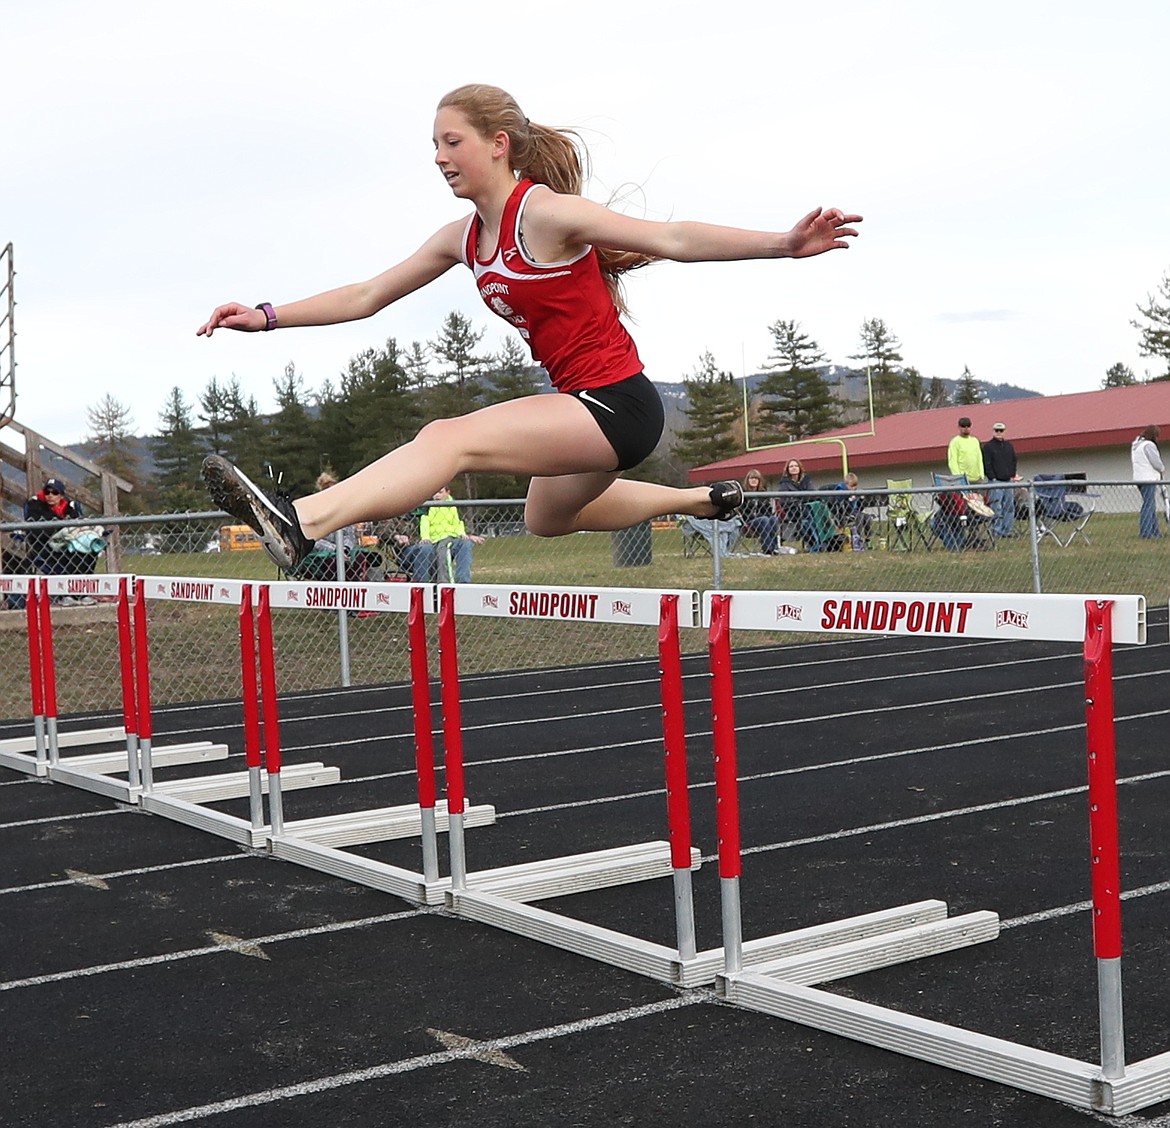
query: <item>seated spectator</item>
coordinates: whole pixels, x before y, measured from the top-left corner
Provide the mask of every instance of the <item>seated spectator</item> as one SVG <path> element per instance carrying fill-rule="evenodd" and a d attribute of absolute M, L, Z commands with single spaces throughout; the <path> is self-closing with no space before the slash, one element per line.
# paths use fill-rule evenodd
<path fill-rule="evenodd" d="M 452 505 L 433 505 L 424 510 L 419 521 L 420 544 L 434 544 L 436 558 L 436 571 L 438 582 L 471 583 L 472 544 L 484 544 L 484 537 L 468 533 L 456 507 Z M 452 497 L 449 487 L 443 486 L 432 496 L 435 502 L 450 501 Z"/>
<path fill-rule="evenodd" d="M 289 575 L 299 580 L 337 580 L 336 533 L 316 541 L 312 551 Z M 351 525 L 340 530 L 343 556 L 347 566 L 345 570 L 346 579 L 356 579 L 358 575 L 351 575 L 349 565 L 355 558 L 358 546 L 358 536 L 356 527 Z M 320 492 L 337 484 L 338 480 L 331 472 L 323 471 L 316 480 L 316 489 Z"/>
<path fill-rule="evenodd" d="M 36 570 L 46 574 L 88 574 L 95 570 L 98 555 L 106 548 L 102 529 L 94 525 L 79 528 L 29 529 L 24 532 L 25 551 L 28 559 Z M 84 514 L 80 503 L 67 497 L 65 484 L 58 478 L 49 478 L 42 489 L 24 503 L 24 519 L 29 522 L 81 520 Z"/>
<path fill-rule="evenodd" d="M 855 473 L 849 472 L 842 481 L 833 486 L 833 490 L 846 492 L 850 495 L 838 501 L 834 499 L 829 502 L 829 507 L 838 526 L 856 532 L 862 543 L 868 546 L 872 530 L 873 518 L 864 511 L 866 506 L 874 504 L 872 499 L 857 493 L 859 479 Z"/>
<path fill-rule="evenodd" d="M 956 550 L 971 548 L 987 547 L 985 542 L 971 535 L 974 526 L 989 519 L 971 508 L 970 502 L 969 497 L 961 492 L 952 490 L 941 492 L 937 495 L 938 506 L 931 519 L 931 527 L 946 548 Z M 971 494 L 970 499 L 974 499 L 977 495 Z"/>
<path fill-rule="evenodd" d="M 783 518 L 795 531 L 808 551 L 821 542 L 806 509 L 808 499 L 786 498 L 779 499 L 783 509 Z M 813 491 L 815 487 L 810 476 L 804 472 L 801 462 L 795 458 L 790 458 L 786 465 L 777 489 L 784 494 L 798 494 Z"/>
<path fill-rule="evenodd" d="M 747 495 L 764 491 L 766 487 L 763 477 L 759 471 L 752 469 L 744 478 L 743 485 L 745 499 L 739 511 L 743 521 L 742 529 L 745 534 L 756 537 L 764 554 L 775 555 L 779 553 L 779 540 L 780 522 L 773 500 L 764 498 L 754 498 Z"/>

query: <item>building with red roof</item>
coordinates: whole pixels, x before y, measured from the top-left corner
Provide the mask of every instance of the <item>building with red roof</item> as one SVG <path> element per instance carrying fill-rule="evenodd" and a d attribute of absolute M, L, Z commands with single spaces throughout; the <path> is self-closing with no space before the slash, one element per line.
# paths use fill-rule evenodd
<path fill-rule="evenodd" d="M 1002 422 L 1017 454 L 1021 477 L 1044 473 L 1085 475 L 1089 481 L 1131 482 L 1130 444 L 1147 425 L 1156 424 L 1170 441 L 1170 382 L 1158 382 L 1084 393 L 1035 397 L 898 414 L 878 418 L 871 434 L 867 423 L 825 432 L 811 440 L 751 451 L 688 471 L 692 483 L 741 478 L 754 468 L 773 481 L 780 476 L 788 459 L 796 456 L 819 488 L 828 488 L 843 477 L 843 453 L 849 470 L 859 475 L 861 488 L 884 488 L 887 480 L 912 479 L 916 486 L 931 485 L 931 472 L 946 472 L 946 447 L 958 431 L 958 418 L 966 416 L 972 420 L 971 434 L 983 441 L 991 439 L 993 424 Z"/>

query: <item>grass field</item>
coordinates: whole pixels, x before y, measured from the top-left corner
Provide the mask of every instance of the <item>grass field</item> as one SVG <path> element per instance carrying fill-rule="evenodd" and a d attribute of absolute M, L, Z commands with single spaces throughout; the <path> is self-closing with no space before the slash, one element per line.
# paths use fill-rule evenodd
<path fill-rule="evenodd" d="M 998 543 L 993 552 L 874 551 L 768 557 L 760 555 L 732 556 L 722 561 L 722 587 L 746 589 L 937 591 L 1033 591 L 1033 561 L 1027 537 Z M 610 534 L 583 534 L 548 540 L 529 536 L 493 537 L 475 549 L 473 579 L 485 583 L 705 589 L 714 586 L 711 556 L 685 557 L 679 530 L 663 529 L 652 532 L 653 560 L 646 566 L 615 568 Z M 151 606 L 152 677 L 155 702 L 232 698 L 239 694 L 237 617 L 231 609 L 162 602 Z M 563 665 L 652 655 L 656 645 L 653 629 L 474 618 L 461 625 L 460 661 L 466 672 Z M 1093 542 L 1063 548 L 1046 538 L 1038 546 L 1042 591 L 1143 594 L 1152 605 L 1166 604 L 1170 584 L 1165 563 L 1170 540 L 1138 540 L 1133 514 L 1098 514 L 1087 528 Z M 116 707 L 119 679 L 112 607 L 59 609 L 54 624 L 62 712 Z M 339 684 L 338 618 L 331 613 L 288 611 L 274 615 L 280 686 L 288 691 Z M 402 620 L 390 616 L 347 620 L 353 684 L 404 680 L 409 675 Z M 145 575 L 277 579 L 277 571 L 260 551 L 126 556 L 123 567 Z M 22 613 L 0 614 L 0 717 L 27 716 L 27 652 Z M 684 647 L 696 651 L 706 646 L 703 631 L 684 631 Z M 796 640 L 797 635 L 753 636 L 744 645 Z"/>

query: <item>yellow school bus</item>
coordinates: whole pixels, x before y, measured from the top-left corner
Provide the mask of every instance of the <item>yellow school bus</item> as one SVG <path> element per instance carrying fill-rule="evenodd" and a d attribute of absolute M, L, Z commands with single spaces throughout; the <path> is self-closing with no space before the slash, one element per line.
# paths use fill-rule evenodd
<path fill-rule="evenodd" d="M 219 547 L 220 552 L 244 550 L 258 550 L 262 548 L 260 540 L 256 533 L 248 526 L 244 525 L 220 526 L 218 533 Z"/>

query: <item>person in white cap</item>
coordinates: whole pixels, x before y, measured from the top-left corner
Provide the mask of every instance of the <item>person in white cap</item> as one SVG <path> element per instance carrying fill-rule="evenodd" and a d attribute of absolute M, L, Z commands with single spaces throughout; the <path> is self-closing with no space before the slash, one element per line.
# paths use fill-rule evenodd
<path fill-rule="evenodd" d="M 997 421 L 993 426 L 993 438 L 982 444 L 982 460 L 986 478 L 992 482 L 1008 482 L 1020 480 L 1017 471 L 1017 457 L 1013 444 L 1005 438 L 1006 425 Z M 988 501 L 995 515 L 991 527 L 992 536 L 1007 538 L 1014 535 L 1016 491 L 1005 488 L 993 488 L 989 490 Z"/>

